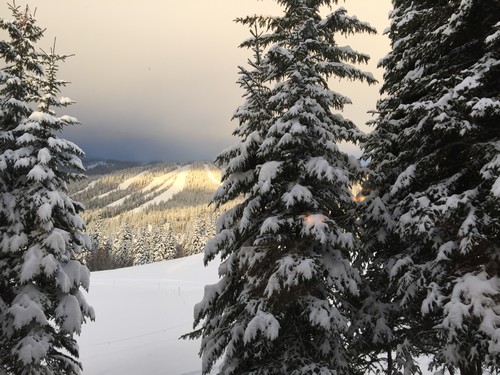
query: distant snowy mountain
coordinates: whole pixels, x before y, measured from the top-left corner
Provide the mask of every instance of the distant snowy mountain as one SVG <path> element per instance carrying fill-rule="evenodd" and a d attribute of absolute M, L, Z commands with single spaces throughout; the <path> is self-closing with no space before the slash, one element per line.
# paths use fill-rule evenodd
<path fill-rule="evenodd" d="M 220 184 L 220 171 L 211 164 L 202 162 L 184 163 L 161 163 L 142 165 L 132 165 L 121 162 L 94 160 L 86 165 L 87 170 L 94 172 L 88 174 L 88 178 L 71 184 L 69 188 L 71 196 L 76 200 L 84 204 L 86 209 L 82 216 L 87 224 L 87 228 L 92 238 L 92 250 L 82 257 L 93 271 L 120 267 L 125 265 L 149 263 L 167 257 L 180 257 L 201 252 L 207 239 L 213 236 L 218 212 L 209 204 L 212 196 Z M 169 246 L 165 245 L 166 240 L 158 240 L 167 237 L 171 239 Z"/>
<path fill-rule="evenodd" d="M 109 218 L 115 216 L 124 211 L 142 211 L 148 208 L 153 211 L 157 205 L 170 201 L 177 193 L 193 191 L 197 194 L 203 191 L 211 196 L 220 183 L 220 171 L 211 164 L 199 162 L 187 164 L 161 163 L 143 165 L 124 162 L 94 160 L 85 163 L 89 178 L 85 180 L 74 183 L 70 186 L 70 192 L 74 198 L 85 204 L 88 210 L 102 210 L 103 216 Z M 198 199 L 187 199 L 186 205 L 190 205 L 204 203 L 208 204 L 210 197 L 204 194 L 202 202 Z M 110 209 L 122 206 L 122 210 Z M 176 202 L 183 197 L 177 197 Z"/>
<path fill-rule="evenodd" d="M 109 160 L 95 159 L 91 159 L 83 158 L 82 161 L 88 175 L 95 175 L 104 174 L 133 167 L 145 164 L 144 163 L 125 161 Z"/>
<path fill-rule="evenodd" d="M 96 321 L 85 324 L 81 335 L 78 340 L 80 347 L 80 357 L 83 364 L 85 375 L 139 375 L 201 375 L 201 360 L 197 355 L 200 345 L 199 341 L 178 340 L 180 336 L 192 330 L 193 314 L 194 305 L 202 299 L 204 285 L 217 282 L 218 261 L 213 261 L 208 267 L 204 268 L 202 253 L 189 257 L 117 270 L 92 273 L 90 293 L 86 296 L 88 301 L 96 310 Z"/>

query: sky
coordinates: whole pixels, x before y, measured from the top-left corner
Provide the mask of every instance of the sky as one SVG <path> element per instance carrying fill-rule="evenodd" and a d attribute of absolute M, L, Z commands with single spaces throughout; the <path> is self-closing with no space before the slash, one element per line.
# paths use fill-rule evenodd
<path fill-rule="evenodd" d="M 242 91 L 236 83 L 239 65 L 245 65 L 251 54 L 248 50 L 238 48 L 239 44 L 250 36 L 246 27 L 234 22 L 235 18 L 252 14 L 281 15 L 281 8 L 272 0 L 69 0 L 16 0 L 16 4 L 36 9 L 36 18 L 40 26 L 46 29 L 44 37 L 37 46 L 48 51 L 56 38 L 56 53 L 74 55 L 61 66 L 59 78 L 72 82 L 61 93 L 77 102 L 59 113 L 76 117 L 82 124 L 65 130 L 63 136 L 79 145 L 89 157 L 146 162 L 151 161 L 212 161 L 218 153 L 239 141 L 231 135 L 238 122 L 230 120 L 236 108 L 243 103 Z M 348 39 L 338 36 L 338 45 L 348 45 L 371 56 L 370 64 L 360 67 L 372 73 L 381 83 L 383 71 L 377 68 L 377 62 L 389 51 L 389 41 L 382 33 L 389 23 L 390 0 L 349 0 L 339 2 L 349 13 L 370 24 L 378 30 L 378 35 L 358 35 Z M 374 109 L 379 95 L 380 84 L 371 86 L 361 83 L 330 79 L 330 88 L 351 98 L 354 103 L 346 108 L 343 115 L 353 121 L 365 132 L 371 131 L 364 123 L 372 116 L 366 112 Z M 0 6 L 0 17 L 9 19 L 11 15 L 5 1 Z M 344 144 L 343 150 L 359 156 L 359 148 Z"/>

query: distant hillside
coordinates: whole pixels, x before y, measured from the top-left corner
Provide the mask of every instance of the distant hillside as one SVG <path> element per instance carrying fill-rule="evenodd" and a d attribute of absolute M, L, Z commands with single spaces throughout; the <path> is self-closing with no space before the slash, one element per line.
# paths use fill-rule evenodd
<path fill-rule="evenodd" d="M 100 175 L 109 173 L 142 165 L 144 165 L 144 163 L 125 161 L 108 160 L 94 159 L 90 159 L 84 158 L 82 161 L 88 175 Z"/>
<path fill-rule="evenodd" d="M 91 162 L 86 160 L 88 179 L 70 184 L 70 193 L 74 199 L 85 204 L 86 210 L 83 215 L 90 233 L 93 239 L 94 255 L 100 251 L 106 253 L 102 256 L 107 258 L 109 253 L 119 258 L 123 241 L 129 241 L 126 251 L 130 253 L 120 266 L 149 263 L 156 260 L 166 259 L 168 255 L 154 256 L 160 243 L 167 242 L 166 237 L 175 238 L 175 250 L 170 251 L 168 257 L 176 257 L 194 254 L 202 251 L 205 241 L 215 233 L 215 222 L 218 214 L 209 204 L 212 196 L 220 183 L 220 171 L 211 164 L 199 162 L 187 164 L 161 163 L 142 165 L 97 160 Z M 139 248 L 141 244 L 145 244 L 151 254 L 139 257 L 136 252 L 145 251 Z M 93 265 L 94 269 L 114 268 L 117 264 Z"/>

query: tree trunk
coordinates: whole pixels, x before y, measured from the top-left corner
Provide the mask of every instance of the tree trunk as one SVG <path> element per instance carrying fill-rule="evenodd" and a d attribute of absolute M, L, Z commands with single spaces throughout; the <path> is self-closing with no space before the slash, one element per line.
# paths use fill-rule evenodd
<path fill-rule="evenodd" d="M 393 373 L 393 363 L 392 352 L 390 348 L 388 348 L 387 351 L 387 375 L 392 375 Z"/>
<path fill-rule="evenodd" d="M 478 358 L 476 361 L 468 364 L 468 365 L 460 367 L 460 374 L 463 375 L 482 375 L 482 367 L 481 362 Z"/>

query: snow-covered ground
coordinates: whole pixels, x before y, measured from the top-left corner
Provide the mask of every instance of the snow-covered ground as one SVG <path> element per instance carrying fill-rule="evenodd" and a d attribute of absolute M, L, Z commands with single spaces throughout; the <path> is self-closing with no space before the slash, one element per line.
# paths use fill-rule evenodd
<path fill-rule="evenodd" d="M 219 261 L 214 260 L 207 267 L 203 267 L 203 254 L 198 254 L 193 256 L 141 266 L 92 273 L 90 292 L 87 296 L 87 301 L 96 309 L 96 321 L 84 325 L 82 334 L 79 338 L 81 360 L 84 367 L 83 375 L 201 375 L 201 360 L 198 356 L 199 341 L 179 340 L 180 336 L 191 331 L 192 327 L 194 305 L 202 299 L 204 285 L 216 283 L 218 278 L 217 271 Z M 422 366 L 424 375 L 431 373 Z"/>
<path fill-rule="evenodd" d="M 204 285 L 217 282 L 217 273 L 218 261 L 214 261 L 207 267 L 203 267 L 203 255 L 199 254 L 194 256 L 142 266 L 92 273 L 90 293 L 86 297 L 96 311 L 96 321 L 85 324 L 79 340 L 81 358 L 84 368 L 84 375 L 201 375 L 201 360 L 198 356 L 199 341 L 179 340 L 180 336 L 191 331 L 193 319 L 193 306 L 202 299 Z"/>

